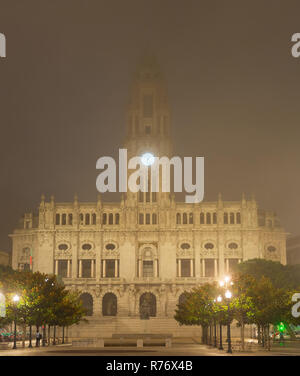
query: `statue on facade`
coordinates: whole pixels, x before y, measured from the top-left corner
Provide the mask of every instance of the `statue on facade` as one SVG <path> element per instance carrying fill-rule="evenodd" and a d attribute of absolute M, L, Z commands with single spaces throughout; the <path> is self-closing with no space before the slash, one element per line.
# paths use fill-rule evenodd
<path fill-rule="evenodd" d="M 167 316 L 167 292 L 166 288 L 164 284 L 162 284 L 159 290 L 160 301 L 161 307 L 161 311 L 163 315 Z"/>
<path fill-rule="evenodd" d="M 129 287 L 128 292 L 128 300 L 129 312 L 129 316 L 133 316 L 135 313 L 135 303 L 136 293 L 135 288 L 133 284 L 132 283 Z"/>

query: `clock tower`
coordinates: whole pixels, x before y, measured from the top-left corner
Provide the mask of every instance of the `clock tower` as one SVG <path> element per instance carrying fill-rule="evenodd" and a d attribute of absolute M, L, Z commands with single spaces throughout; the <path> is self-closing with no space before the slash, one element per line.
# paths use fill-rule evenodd
<path fill-rule="evenodd" d="M 164 156 L 172 158 L 172 144 L 170 138 L 170 114 L 165 79 L 154 56 L 147 55 L 142 59 L 135 72 L 130 94 L 130 99 L 127 114 L 127 128 L 124 146 L 127 150 L 129 159 L 136 156 L 140 156 L 143 163 L 148 166 L 149 174 L 152 158 L 156 157 L 160 158 Z M 169 200 L 169 193 L 157 192 L 151 192 L 150 181 L 150 174 L 148 181 L 149 190 L 145 193 L 139 192 L 134 194 L 128 190 L 127 196 L 127 200 L 147 203 L 164 202 Z"/>

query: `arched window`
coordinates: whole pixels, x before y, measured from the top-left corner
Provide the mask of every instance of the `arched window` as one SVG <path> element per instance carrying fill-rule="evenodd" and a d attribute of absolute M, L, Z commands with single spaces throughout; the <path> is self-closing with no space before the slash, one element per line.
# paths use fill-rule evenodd
<path fill-rule="evenodd" d="M 83 218 L 84 218 L 82 213 L 81 212 L 79 217 L 80 221 L 80 224 L 83 224 Z"/>
<path fill-rule="evenodd" d="M 213 249 L 214 248 L 214 244 L 213 244 L 209 242 L 210 243 L 207 243 L 203 246 L 207 249 Z"/>
<path fill-rule="evenodd" d="M 118 225 L 119 225 L 119 221 L 120 217 L 119 213 L 116 213 L 115 216 L 115 224 Z"/>
<path fill-rule="evenodd" d="M 203 212 L 201 212 L 200 215 L 200 224 L 205 224 L 205 217 Z"/>
<path fill-rule="evenodd" d="M 149 226 L 150 222 L 150 214 L 148 213 L 146 213 L 146 224 L 148 224 Z"/>
<path fill-rule="evenodd" d="M 68 249 L 68 245 L 64 243 L 63 244 L 59 244 L 58 249 L 60 250 L 64 250 L 64 251 Z"/>
<path fill-rule="evenodd" d="M 113 223 L 113 214 L 111 213 L 109 213 L 109 225 L 112 225 Z"/>
<path fill-rule="evenodd" d="M 115 294 L 111 293 L 106 293 L 103 298 L 102 301 L 102 312 L 103 316 L 116 316 L 117 314 L 117 298 Z"/>
<path fill-rule="evenodd" d="M 276 247 L 272 246 L 270 246 L 266 249 L 270 252 L 275 252 L 276 251 Z"/>
<path fill-rule="evenodd" d="M 28 247 L 24 248 L 23 248 L 22 252 L 24 257 L 29 257 L 30 255 L 30 248 Z"/>
<path fill-rule="evenodd" d="M 230 224 L 234 224 L 235 223 L 234 220 L 234 216 L 235 218 L 234 213 L 231 212 L 230 215 Z"/>
<path fill-rule="evenodd" d="M 224 224 L 228 224 L 228 213 L 226 213 L 228 212 L 224 213 Z"/>
<path fill-rule="evenodd" d="M 107 243 L 109 244 L 106 244 L 105 248 L 108 250 L 113 250 L 117 247 L 112 243 Z"/>
<path fill-rule="evenodd" d="M 176 222 L 177 224 L 181 224 L 181 215 L 182 214 L 178 213 L 176 215 Z"/>
<path fill-rule="evenodd" d="M 189 213 L 189 224 L 193 224 L 193 213 Z"/>
<path fill-rule="evenodd" d="M 144 214 L 143 213 L 139 213 L 139 224 L 144 224 Z"/>
<path fill-rule="evenodd" d="M 102 218 L 102 222 L 105 226 L 107 223 L 107 214 L 105 213 L 104 212 Z"/>
<path fill-rule="evenodd" d="M 62 225 L 66 225 L 66 214 L 64 214 L 66 213 L 62 214 Z"/>
<path fill-rule="evenodd" d="M 68 216 L 68 224 L 71 225 L 72 225 L 73 221 L 73 215 L 70 213 Z"/>
<path fill-rule="evenodd" d="M 90 224 L 90 214 L 86 214 L 85 219 L 85 224 L 88 225 Z"/>
<path fill-rule="evenodd" d="M 86 311 L 86 316 L 92 316 L 93 314 L 93 300 L 92 296 L 88 293 L 84 293 L 80 295 L 80 299 L 84 308 Z"/>
<path fill-rule="evenodd" d="M 96 225 L 96 215 L 94 212 L 92 215 L 92 224 L 95 225 Z"/>
<path fill-rule="evenodd" d="M 190 244 L 186 243 L 182 243 L 180 247 L 182 248 L 180 249 L 189 249 L 190 248 Z"/>
<path fill-rule="evenodd" d="M 179 297 L 178 303 L 179 305 L 184 304 L 184 303 L 187 298 L 188 293 L 187 292 L 183 292 Z"/>
<path fill-rule="evenodd" d="M 206 224 L 211 224 L 211 214 L 210 213 L 206 213 Z"/>
<path fill-rule="evenodd" d="M 157 224 L 157 216 L 154 212 L 152 215 L 152 223 L 153 225 Z"/>
<path fill-rule="evenodd" d="M 156 317 L 156 298 L 154 294 L 149 292 L 148 292 L 141 294 L 139 305 L 140 312 L 140 316 L 141 318 L 152 317 Z"/>
<path fill-rule="evenodd" d="M 217 224 L 217 213 L 214 212 L 213 215 L 213 224 Z"/>
<path fill-rule="evenodd" d="M 236 222 L 237 224 L 241 224 L 241 215 L 239 211 L 236 215 Z"/>
<path fill-rule="evenodd" d="M 233 242 L 229 244 L 228 247 L 230 249 L 237 249 L 238 248 L 238 244 L 234 242 Z"/>
<path fill-rule="evenodd" d="M 59 225 L 60 223 L 60 214 L 56 214 L 56 225 Z"/>
<path fill-rule="evenodd" d="M 187 213 L 183 213 L 183 224 L 187 224 Z"/>
<path fill-rule="evenodd" d="M 91 250 L 92 246 L 91 244 L 87 243 L 86 243 L 82 245 L 82 249 L 85 250 Z"/>

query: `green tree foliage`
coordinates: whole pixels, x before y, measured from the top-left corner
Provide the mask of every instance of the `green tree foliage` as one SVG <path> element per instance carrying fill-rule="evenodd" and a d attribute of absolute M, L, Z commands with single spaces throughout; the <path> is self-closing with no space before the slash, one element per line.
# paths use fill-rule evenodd
<path fill-rule="evenodd" d="M 67 290 L 61 281 L 57 279 L 55 275 L 48 275 L 37 272 L 23 272 L 15 271 L 10 268 L 6 268 L 0 267 L 0 280 L 1 288 L 6 297 L 6 317 L 0 319 L 0 326 L 2 327 L 15 320 L 19 325 L 36 326 L 38 328 L 43 325 L 66 326 L 79 323 L 85 315 L 85 312 L 78 294 Z M 17 293 L 21 299 L 17 303 L 13 302 L 13 297 Z"/>

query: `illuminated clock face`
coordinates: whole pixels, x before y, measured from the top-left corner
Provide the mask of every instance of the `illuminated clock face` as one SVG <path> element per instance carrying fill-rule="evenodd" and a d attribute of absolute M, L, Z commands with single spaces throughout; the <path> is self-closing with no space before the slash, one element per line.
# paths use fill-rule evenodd
<path fill-rule="evenodd" d="M 155 160 L 155 159 L 154 155 L 148 152 L 146 153 L 145 153 L 141 156 L 141 160 L 142 162 L 145 166 L 149 166 L 153 164 Z"/>

